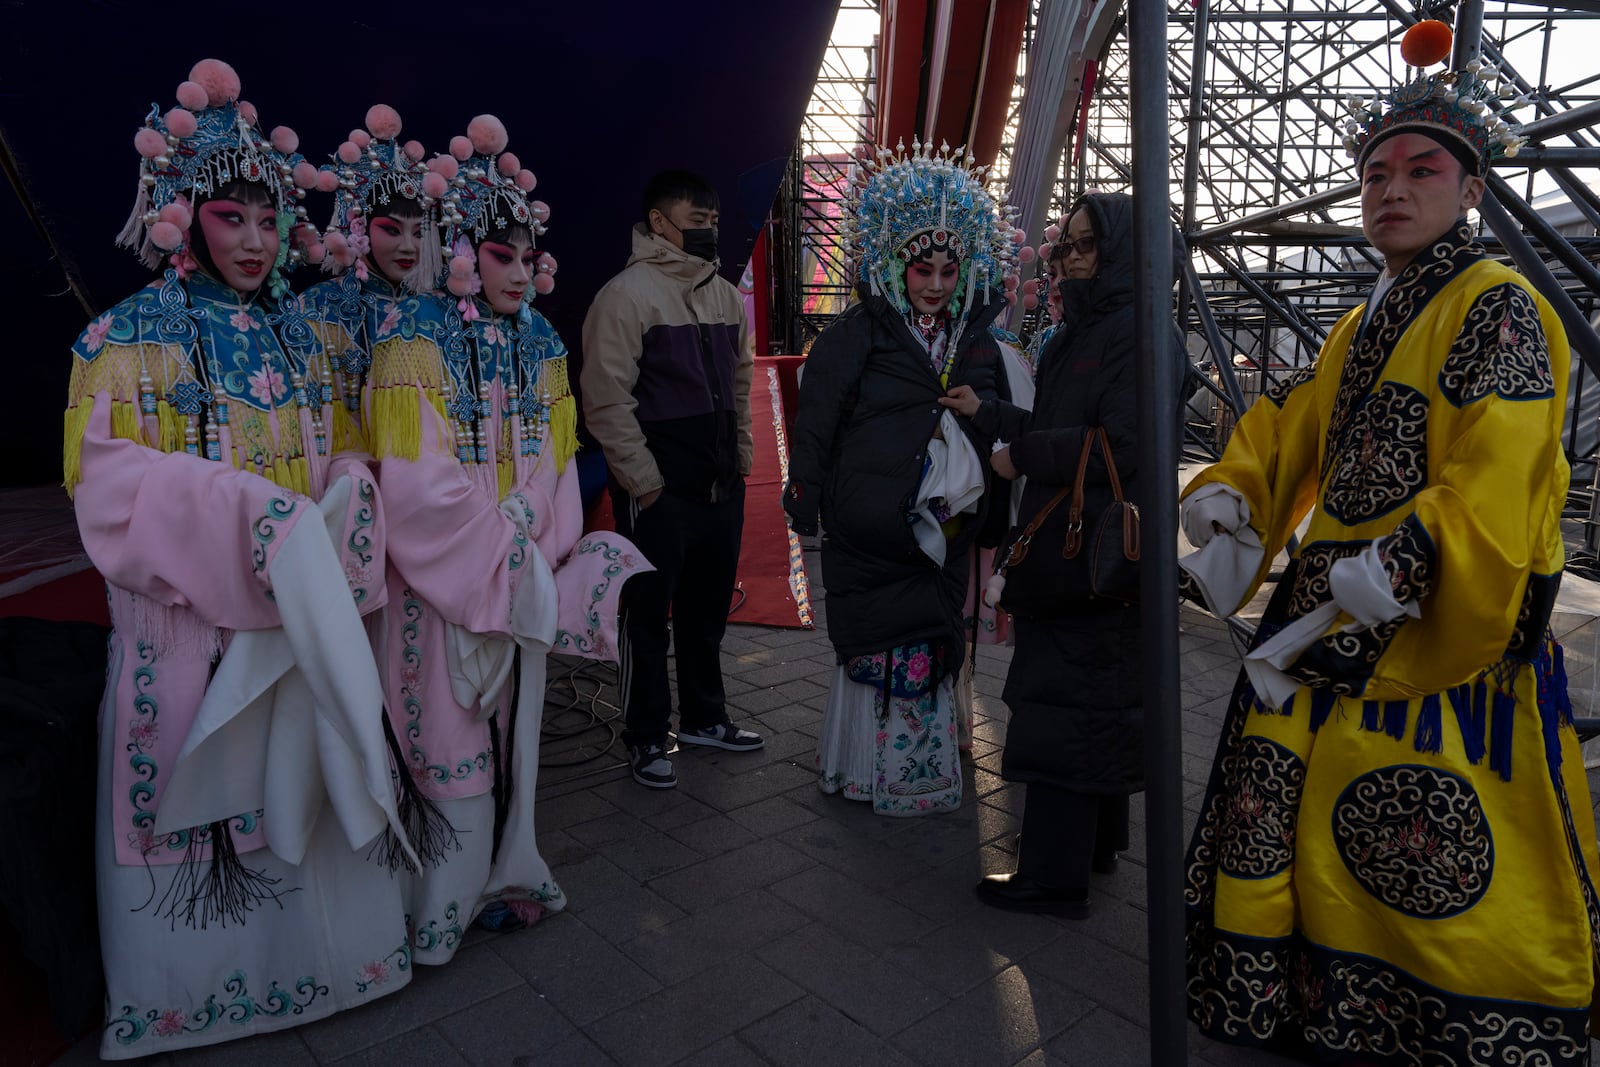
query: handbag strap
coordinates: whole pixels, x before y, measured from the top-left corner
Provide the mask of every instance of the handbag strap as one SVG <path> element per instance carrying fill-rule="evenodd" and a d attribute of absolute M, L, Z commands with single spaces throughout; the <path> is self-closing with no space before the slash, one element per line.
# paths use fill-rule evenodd
<path fill-rule="evenodd" d="M 1094 431 L 1099 440 L 1109 480 L 1115 500 L 1120 503 L 1125 502 L 1118 472 L 1114 459 L 1108 436 L 1104 427 L 1096 427 Z"/>
<path fill-rule="evenodd" d="M 1084 498 L 1084 483 L 1089 459 L 1101 431 L 1100 427 L 1093 427 L 1086 432 L 1081 449 L 1075 476 L 1072 486 L 1072 501 L 1069 512 L 1069 522 L 1062 553 L 1064 558 L 1073 558 L 1081 547 L 1082 533 L 1082 518 Z"/>
<path fill-rule="evenodd" d="M 1070 492 L 1069 487 L 1063 487 L 1036 513 L 1010 547 L 1006 556 L 997 569 L 997 573 L 1003 574 L 1013 565 L 1021 562 L 1026 556 L 1033 537 L 1045 520 Z"/>

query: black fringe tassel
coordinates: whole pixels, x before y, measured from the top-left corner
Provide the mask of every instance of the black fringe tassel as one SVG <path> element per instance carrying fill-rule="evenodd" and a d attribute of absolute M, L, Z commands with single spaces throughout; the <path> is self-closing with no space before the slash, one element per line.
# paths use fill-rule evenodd
<path fill-rule="evenodd" d="M 225 927 L 230 921 L 243 926 L 246 916 L 259 904 L 269 901 L 282 908 L 281 897 L 298 889 L 277 890 L 280 880 L 245 866 L 236 849 L 226 822 L 217 820 L 205 831 L 191 827 L 188 846 L 166 893 L 157 904 L 157 914 L 169 919 L 174 930 L 180 920 L 188 927 L 205 930 L 214 921 Z M 209 861 L 201 855 L 208 844 L 211 850 Z"/>
<path fill-rule="evenodd" d="M 514 744 L 521 685 L 521 654 L 520 649 L 513 656 L 513 677 L 509 703 L 506 709 L 507 727 L 503 746 L 498 725 L 498 715 L 490 717 L 491 756 L 494 771 L 493 786 L 494 821 L 491 863 L 497 860 L 514 790 L 513 773 Z"/>
<path fill-rule="evenodd" d="M 386 711 L 382 715 L 385 736 L 398 780 L 397 814 L 418 858 L 425 867 L 435 868 L 444 862 L 447 853 L 462 850 L 458 832 L 434 801 L 421 792 L 411 775 Z M 383 834 L 368 852 L 367 859 L 378 863 L 392 872 L 403 869 L 410 873 L 418 872 L 391 826 L 386 828 Z"/>

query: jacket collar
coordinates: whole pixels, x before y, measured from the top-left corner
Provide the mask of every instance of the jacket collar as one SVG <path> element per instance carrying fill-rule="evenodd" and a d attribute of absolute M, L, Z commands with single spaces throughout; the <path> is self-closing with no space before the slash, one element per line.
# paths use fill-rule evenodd
<path fill-rule="evenodd" d="M 706 283 L 717 271 L 718 261 L 707 261 L 690 255 L 670 242 L 654 235 L 643 222 L 633 227 L 632 250 L 628 264 L 647 263 L 694 289 Z"/>

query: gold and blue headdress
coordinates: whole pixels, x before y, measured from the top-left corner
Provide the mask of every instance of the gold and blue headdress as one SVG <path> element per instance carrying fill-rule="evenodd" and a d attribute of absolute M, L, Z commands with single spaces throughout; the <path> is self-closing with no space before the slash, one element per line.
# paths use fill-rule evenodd
<path fill-rule="evenodd" d="M 343 270 L 353 266 L 364 281 L 366 267 L 361 257 L 368 249 L 367 221 L 397 200 L 414 200 L 422 211 L 423 235 L 417 264 L 404 280 L 413 291 L 425 292 L 440 284 L 443 266 L 435 203 L 447 192 L 448 182 L 422 162 L 426 151 L 419 141 L 398 142 L 403 123 L 398 113 L 388 105 L 376 104 L 365 113 L 365 129 L 354 129 L 318 174 L 318 189 L 337 194 L 327 237 L 328 255 L 323 264 L 324 270 Z"/>
<path fill-rule="evenodd" d="M 285 288 L 280 269 L 297 262 L 317 238 L 300 201 L 316 179 L 316 171 L 297 154 L 298 138 L 292 129 L 280 125 L 267 136 L 258 127 L 255 107 L 240 98 L 240 78 L 230 65 L 214 58 L 198 62 L 176 92 L 178 106 L 163 113 L 155 103 L 133 142 L 141 157 L 140 182 L 135 205 L 116 242 L 134 251 L 146 265 L 155 270 L 166 256 L 182 275 L 195 266 L 189 253 L 194 201 L 239 180 L 260 183 L 268 189 L 278 215 L 280 250 L 268 283 L 275 295 Z"/>
<path fill-rule="evenodd" d="M 534 242 L 546 232 L 550 209 L 544 202 L 527 198 L 538 182 L 533 172 L 522 167 L 518 158 L 506 150 L 509 138 L 503 123 L 493 115 L 479 115 L 469 123 L 467 135 L 451 138 L 449 154 L 434 157 L 427 168 L 443 177 L 449 186 L 440 199 L 441 222 L 446 229 L 446 245 L 452 254 L 445 286 L 466 305 L 480 286 L 476 273 L 475 248 L 486 236 L 512 226 L 525 226 Z M 557 262 L 546 252 L 536 258 L 532 290 L 541 296 L 553 291 Z"/>
<path fill-rule="evenodd" d="M 965 147 L 952 153 L 946 143 L 937 151 L 915 139 L 908 154 L 902 141 L 893 152 L 881 148 L 858 168 L 846 206 L 845 243 L 860 280 L 904 314 L 909 308 L 904 279 L 908 263 L 934 250 L 944 250 L 960 262 L 960 275 L 949 313 L 955 318 L 971 307 L 981 291 L 984 302 L 1018 272 L 1019 240 L 1012 221 L 1017 211 L 1007 206 L 1003 194 L 991 193 L 986 185 L 989 168 L 977 166 Z"/>
<path fill-rule="evenodd" d="M 1376 145 L 1396 133 L 1418 132 L 1454 148 L 1464 164 L 1475 160 L 1470 172 L 1481 176 L 1492 159 L 1515 157 L 1526 141 L 1507 120 L 1511 110 L 1525 102 L 1512 90 L 1490 84 L 1495 72 L 1486 73 L 1482 61 L 1472 60 L 1460 71 L 1446 70 L 1426 75 L 1420 70 L 1449 56 L 1452 38 L 1449 28 L 1433 19 L 1413 25 L 1402 40 L 1400 53 L 1409 66 L 1419 68 L 1417 77 L 1384 97 L 1368 101 L 1351 98 L 1345 102 L 1351 117 L 1344 124 L 1344 146 L 1360 168 Z"/>

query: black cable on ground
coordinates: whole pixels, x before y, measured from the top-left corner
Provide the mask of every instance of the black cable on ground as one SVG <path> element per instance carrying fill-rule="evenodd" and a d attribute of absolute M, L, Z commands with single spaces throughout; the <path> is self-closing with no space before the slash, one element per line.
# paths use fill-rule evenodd
<path fill-rule="evenodd" d="M 598 760 L 609 754 L 620 741 L 621 706 L 603 698 L 606 687 L 616 687 L 618 679 L 615 666 L 587 660 L 576 660 L 569 669 L 547 681 L 541 737 L 541 753 L 546 743 L 569 741 L 595 732 L 598 749 L 591 754 L 574 759 L 548 760 L 541 755 L 540 768 L 561 768 L 579 766 Z"/>

